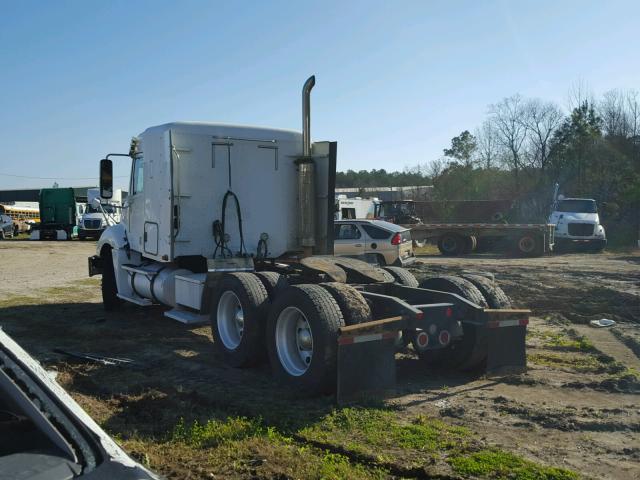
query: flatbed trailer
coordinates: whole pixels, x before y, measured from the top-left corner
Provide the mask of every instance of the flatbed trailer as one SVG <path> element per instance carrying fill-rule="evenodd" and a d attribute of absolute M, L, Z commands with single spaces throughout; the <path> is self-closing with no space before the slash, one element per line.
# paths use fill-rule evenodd
<path fill-rule="evenodd" d="M 423 224 L 403 225 L 411 230 L 412 239 L 417 242 L 432 241 L 437 243 L 438 248 L 443 255 L 452 256 L 470 253 L 476 249 L 479 243 L 488 240 L 500 240 L 509 252 L 523 256 L 539 256 L 553 251 L 555 224 L 503 224 L 481 223 L 439 223 L 437 224 Z"/>

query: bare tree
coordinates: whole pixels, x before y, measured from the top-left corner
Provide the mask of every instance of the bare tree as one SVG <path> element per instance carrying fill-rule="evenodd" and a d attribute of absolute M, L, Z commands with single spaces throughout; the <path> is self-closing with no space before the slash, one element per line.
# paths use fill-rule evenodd
<path fill-rule="evenodd" d="M 626 102 L 627 118 L 630 136 L 637 141 L 640 141 L 640 100 L 638 91 L 634 90 L 629 90 L 626 94 Z"/>
<path fill-rule="evenodd" d="M 522 98 L 519 94 L 504 99 L 498 104 L 491 105 L 489 110 L 490 120 L 496 132 L 496 138 L 499 145 L 506 150 L 505 161 L 514 174 L 516 191 L 519 192 L 520 188 L 520 172 L 524 166 L 523 159 L 523 149 L 527 136 L 527 132 L 523 123 L 524 111 Z"/>
<path fill-rule="evenodd" d="M 570 112 L 579 107 L 585 103 L 592 104 L 594 103 L 594 95 L 587 83 L 583 80 L 578 80 L 571 85 L 567 93 L 567 107 Z"/>
<path fill-rule="evenodd" d="M 547 166 L 549 159 L 550 142 L 554 133 L 561 123 L 563 119 L 563 114 L 560 108 L 555 103 L 549 102 L 544 102 L 538 99 L 535 99 L 527 101 L 523 108 L 522 121 L 528 135 L 531 148 L 530 156 L 532 164 L 544 172 Z"/>
<path fill-rule="evenodd" d="M 444 158 L 439 158 L 432 161 L 425 166 L 426 172 L 430 178 L 432 182 L 438 179 L 442 174 L 446 166 L 446 162 Z"/>
<path fill-rule="evenodd" d="M 491 121 L 485 120 L 480 128 L 476 129 L 475 136 L 477 139 L 477 162 L 486 169 L 489 169 L 497 165 L 499 158 L 499 149 L 496 129 Z"/>
<path fill-rule="evenodd" d="M 603 129 L 605 134 L 609 136 L 615 136 L 626 137 L 629 132 L 629 125 L 627 115 L 627 99 L 625 93 L 618 89 L 614 89 L 607 92 L 603 95 L 603 99 L 599 102 L 598 109 L 599 114 L 603 121 Z"/>

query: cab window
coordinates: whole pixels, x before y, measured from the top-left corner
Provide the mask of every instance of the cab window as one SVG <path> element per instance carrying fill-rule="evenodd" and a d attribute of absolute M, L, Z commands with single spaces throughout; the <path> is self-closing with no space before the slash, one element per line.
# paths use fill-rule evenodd
<path fill-rule="evenodd" d="M 355 224 L 339 224 L 334 226 L 335 240 L 349 240 L 358 239 L 361 237 L 361 233 Z"/>
<path fill-rule="evenodd" d="M 144 167 L 144 161 L 142 156 L 140 155 L 135 157 L 132 170 L 132 185 L 131 187 L 132 195 L 135 195 L 143 191 L 144 173 L 143 171 Z"/>

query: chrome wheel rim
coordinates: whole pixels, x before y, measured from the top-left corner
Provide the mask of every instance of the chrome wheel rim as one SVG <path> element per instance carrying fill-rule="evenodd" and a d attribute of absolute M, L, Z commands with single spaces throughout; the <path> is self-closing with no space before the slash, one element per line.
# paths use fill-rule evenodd
<path fill-rule="evenodd" d="M 217 325 L 220 338 L 225 347 L 230 350 L 234 350 L 240 345 L 244 330 L 244 314 L 241 303 L 239 299 L 234 292 L 227 290 L 221 296 L 217 308 Z"/>
<path fill-rule="evenodd" d="M 311 328 L 305 315 L 296 307 L 291 306 L 285 308 L 279 315 L 276 322 L 275 337 L 276 348 L 279 360 L 282 366 L 289 375 L 294 376 L 301 376 L 306 372 L 311 364 L 313 353 L 313 337 Z"/>

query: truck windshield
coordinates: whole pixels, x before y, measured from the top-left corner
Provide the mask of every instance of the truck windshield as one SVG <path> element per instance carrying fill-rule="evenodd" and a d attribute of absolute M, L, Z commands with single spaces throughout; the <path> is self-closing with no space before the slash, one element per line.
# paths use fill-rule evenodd
<path fill-rule="evenodd" d="M 399 202 L 395 203 L 384 203 L 380 205 L 380 216 L 408 215 L 414 215 L 415 208 L 413 204 Z"/>
<path fill-rule="evenodd" d="M 111 205 L 106 204 L 102 204 L 102 208 L 104 209 L 105 213 L 115 213 L 115 208 Z M 88 204 L 87 206 L 86 213 L 101 213 L 99 209 L 92 205 Z"/>
<path fill-rule="evenodd" d="M 562 212 L 591 213 L 597 213 L 596 203 L 594 200 L 578 199 L 574 199 L 570 200 L 563 200 L 558 203 L 557 211 Z"/>

